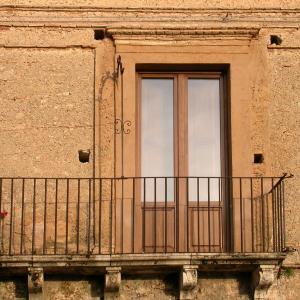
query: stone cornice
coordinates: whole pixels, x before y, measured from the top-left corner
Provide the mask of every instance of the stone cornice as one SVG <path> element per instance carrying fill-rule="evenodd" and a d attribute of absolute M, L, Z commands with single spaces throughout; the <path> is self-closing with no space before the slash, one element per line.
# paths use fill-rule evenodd
<path fill-rule="evenodd" d="M 300 12 L 300 8 L 282 8 L 278 7 L 262 8 L 257 7 L 253 8 L 238 8 L 240 7 L 232 8 L 206 8 L 184 7 L 186 8 L 164 7 L 160 8 L 156 7 L 121 7 L 87 6 L 50 6 L 52 5 L 44 6 L 16 5 L 0 5 L 0 9 L 14 10 L 16 11 L 21 10 L 36 11 L 34 10 L 45 11 L 97 11 L 120 12 L 129 12 L 146 11 L 163 12 L 170 11 L 174 13 L 179 12 L 188 12 L 192 11 L 197 12 L 222 12 L 243 13 L 247 12 L 256 13 L 266 13 L 268 14 L 273 13 L 277 13 Z"/>
<path fill-rule="evenodd" d="M 0 5 L 0 24 L 3 26 L 39 26 L 80 27 L 105 27 L 118 24 L 125 22 L 140 24 L 145 24 L 148 22 L 156 23 L 185 24 L 191 22 L 202 24 L 209 22 L 220 24 L 251 24 L 259 26 L 296 27 L 298 28 L 300 23 L 300 9 L 286 9 L 274 8 L 266 9 L 262 8 L 248 9 L 224 9 L 220 8 L 210 9 L 188 8 L 126 8 L 116 7 L 112 8 L 104 7 L 72 7 L 62 6 L 58 7 L 28 6 L 8 6 Z"/>
<path fill-rule="evenodd" d="M 259 32 L 259 28 L 233 27 L 188 27 L 184 28 L 180 27 L 158 28 L 152 28 L 107 28 L 107 34 L 113 36 L 123 36 L 129 38 L 136 38 L 140 36 L 144 38 L 148 36 L 181 36 L 198 37 L 198 38 L 202 36 L 207 37 L 223 36 L 224 37 L 238 36 L 248 38 L 253 38 L 257 36 Z"/>
<path fill-rule="evenodd" d="M 175 254 L 170 253 L 166 254 L 137 254 L 103 255 L 92 255 L 88 256 L 82 255 L 56 255 L 0 256 L 0 267 L 11 268 L 15 271 L 19 268 L 32 267 L 45 267 L 49 268 L 62 267 L 101 267 L 118 266 L 124 268 L 140 267 L 144 268 L 151 268 L 171 266 L 176 267 L 189 264 L 194 265 L 199 265 L 203 269 L 211 269 L 220 268 L 234 265 L 241 269 L 255 269 L 257 265 L 280 265 L 286 257 L 286 253 L 255 253 L 241 254 L 237 253 L 233 254 L 225 253 L 187 253 Z"/>
<path fill-rule="evenodd" d="M 257 37 L 259 33 L 259 28 L 231 27 L 192 27 L 194 26 L 188 27 L 189 26 L 181 27 L 154 27 L 150 28 L 136 27 L 107 28 L 107 34 L 115 40 L 125 39 L 126 40 L 136 40 L 159 39 L 173 39 L 180 40 L 189 39 L 187 40 L 195 39 L 222 38 L 224 39 L 233 37 L 243 39 L 249 39 Z"/>

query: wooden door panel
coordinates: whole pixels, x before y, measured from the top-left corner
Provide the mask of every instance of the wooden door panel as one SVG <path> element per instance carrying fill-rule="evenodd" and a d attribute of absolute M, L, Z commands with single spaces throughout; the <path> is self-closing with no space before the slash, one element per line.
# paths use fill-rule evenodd
<path fill-rule="evenodd" d="M 144 251 L 152 253 L 159 252 L 175 252 L 175 207 L 146 207 L 141 208 L 143 209 L 143 215 L 145 219 L 144 224 L 144 232 L 145 238 L 144 243 Z"/>
<path fill-rule="evenodd" d="M 189 252 L 222 252 L 222 208 L 218 206 L 213 206 L 209 208 L 206 206 L 202 206 L 200 207 L 193 207 L 189 208 L 189 216 L 190 220 L 189 225 L 190 239 L 189 248 Z"/>

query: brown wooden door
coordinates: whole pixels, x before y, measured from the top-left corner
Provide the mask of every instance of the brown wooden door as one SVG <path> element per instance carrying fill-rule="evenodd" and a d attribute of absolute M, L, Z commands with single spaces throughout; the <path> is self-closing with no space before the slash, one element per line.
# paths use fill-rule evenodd
<path fill-rule="evenodd" d="M 223 81 L 221 73 L 182 73 L 138 73 L 137 122 L 137 132 L 136 139 L 137 151 L 136 164 L 137 176 L 141 177 L 136 189 L 137 197 L 137 217 L 140 221 L 137 233 L 141 239 L 141 252 L 221 252 L 224 239 L 223 235 L 224 219 L 224 184 L 220 178 L 226 174 L 225 166 L 224 135 L 224 113 L 222 101 L 222 92 Z"/>

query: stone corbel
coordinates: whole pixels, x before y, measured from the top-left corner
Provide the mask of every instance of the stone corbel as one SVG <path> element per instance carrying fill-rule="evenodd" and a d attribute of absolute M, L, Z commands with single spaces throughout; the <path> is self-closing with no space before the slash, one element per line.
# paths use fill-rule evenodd
<path fill-rule="evenodd" d="M 269 289 L 272 285 L 276 279 L 276 276 L 278 271 L 278 267 L 275 265 L 260 265 L 252 274 L 252 280 L 254 291 L 254 300 L 264 300 L 268 299 L 268 293 Z"/>
<path fill-rule="evenodd" d="M 198 280 L 197 272 L 198 266 L 196 265 L 184 265 L 182 268 L 180 276 L 180 293 L 179 298 L 180 300 L 184 300 L 195 299 L 196 294 L 197 290 L 197 278 Z"/>
<path fill-rule="evenodd" d="M 43 291 L 44 277 L 43 268 L 38 268 L 32 267 L 34 268 L 28 268 L 28 290 L 29 300 L 42 300 L 43 298 Z"/>
<path fill-rule="evenodd" d="M 119 291 L 121 283 L 121 268 L 119 267 L 108 267 L 106 268 L 105 281 L 105 289 L 104 298 L 105 300 L 118 299 L 119 297 Z"/>

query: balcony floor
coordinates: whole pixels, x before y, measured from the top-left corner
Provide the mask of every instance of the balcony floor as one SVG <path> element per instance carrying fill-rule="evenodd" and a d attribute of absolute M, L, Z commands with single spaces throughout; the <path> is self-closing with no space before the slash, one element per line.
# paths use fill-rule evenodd
<path fill-rule="evenodd" d="M 259 265 L 279 265 L 286 257 L 286 253 L 249 253 L 245 254 L 237 253 L 183 253 L 177 254 L 133 254 L 111 255 L 93 255 L 89 256 L 79 255 L 55 255 L 13 256 L 0 256 L 0 265 L 3 272 L 11 274 L 22 273 L 26 272 L 28 267 L 42 267 L 46 273 L 65 273 L 100 274 L 105 272 L 105 268 L 111 266 L 117 266 L 122 268 L 122 272 L 133 273 L 150 273 L 161 272 L 161 269 L 176 270 L 184 265 L 199 265 L 199 271 L 231 271 L 247 272 L 252 271 Z"/>

